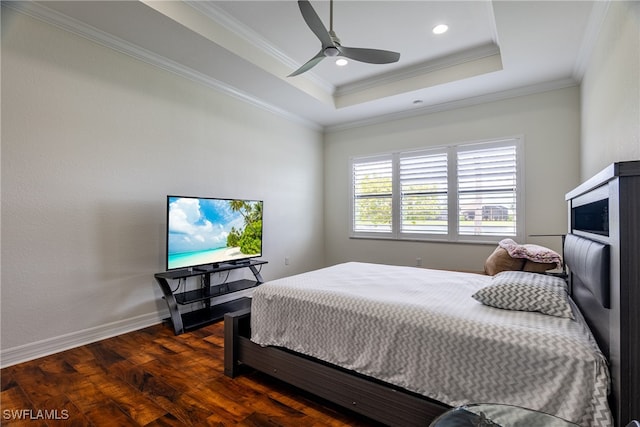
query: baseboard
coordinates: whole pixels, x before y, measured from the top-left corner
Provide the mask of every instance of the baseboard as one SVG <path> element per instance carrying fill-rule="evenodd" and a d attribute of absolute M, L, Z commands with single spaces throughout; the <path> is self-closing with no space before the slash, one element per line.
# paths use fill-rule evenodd
<path fill-rule="evenodd" d="M 150 326 L 160 323 L 169 316 L 168 311 L 166 310 L 160 312 L 156 312 L 91 328 L 11 348 L 0 350 L 0 369 L 13 365 L 35 359 L 94 342 Z"/>
<path fill-rule="evenodd" d="M 42 357 L 87 344 L 161 323 L 165 319 L 171 318 L 167 308 L 158 312 L 151 313 L 79 331 L 7 349 L 0 349 L 0 369 L 13 365 Z M 251 288 L 245 290 L 212 298 L 211 303 L 221 303 L 241 297 L 250 297 L 256 288 Z"/>

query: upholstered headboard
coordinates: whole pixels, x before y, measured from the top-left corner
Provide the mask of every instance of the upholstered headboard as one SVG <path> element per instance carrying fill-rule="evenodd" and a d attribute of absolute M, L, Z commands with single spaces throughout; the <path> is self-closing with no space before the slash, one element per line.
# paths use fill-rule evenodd
<path fill-rule="evenodd" d="M 609 358 L 611 345 L 610 338 L 610 289 L 609 270 L 610 258 L 608 245 L 568 233 L 565 240 L 564 253 L 565 263 L 569 269 L 570 286 L 572 299 L 576 302 L 589 326 L 602 352 Z"/>
<path fill-rule="evenodd" d="M 610 298 L 609 267 L 609 245 L 598 242 L 574 235 L 573 233 L 566 236 L 564 249 L 565 257 L 565 262 L 569 267 L 571 272 L 591 293 L 604 308 L 611 308 Z"/>

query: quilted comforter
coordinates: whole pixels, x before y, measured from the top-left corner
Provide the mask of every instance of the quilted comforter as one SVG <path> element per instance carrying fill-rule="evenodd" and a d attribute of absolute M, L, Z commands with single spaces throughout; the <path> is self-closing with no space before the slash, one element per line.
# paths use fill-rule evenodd
<path fill-rule="evenodd" d="M 484 306 L 470 296 L 491 282 L 491 277 L 477 274 L 362 263 L 346 263 L 323 269 L 268 282 L 258 287 L 253 294 L 251 324 L 253 341 L 259 345 L 284 347 L 398 386 L 453 406 L 475 403 L 500 403 L 521 406 L 548 413 L 587 427 L 613 425 L 607 399 L 609 381 L 606 363 L 582 317 L 574 305 L 575 320 L 535 313 L 505 310 Z"/>

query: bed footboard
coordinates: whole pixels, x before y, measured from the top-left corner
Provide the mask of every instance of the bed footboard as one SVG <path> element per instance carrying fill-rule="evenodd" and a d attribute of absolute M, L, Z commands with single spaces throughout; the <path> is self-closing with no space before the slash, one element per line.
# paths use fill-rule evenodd
<path fill-rule="evenodd" d="M 250 308 L 246 308 L 235 312 L 225 314 L 224 319 L 224 374 L 232 378 L 236 377 L 239 373 L 240 367 L 240 359 L 239 355 L 241 338 L 247 339 L 250 335 Z"/>
<path fill-rule="evenodd" d="M 444 404 L 387 384 L 323 362 L 276 347 L 262 347 L 250 341 L 250 309 L 226 314 L 225 319 L 225 375 L 232 377 L 238 376 L 242 366 L 246 365 L 319 397 L 385 424 L 393 426 L 424 426 L 451 407 Z"/>

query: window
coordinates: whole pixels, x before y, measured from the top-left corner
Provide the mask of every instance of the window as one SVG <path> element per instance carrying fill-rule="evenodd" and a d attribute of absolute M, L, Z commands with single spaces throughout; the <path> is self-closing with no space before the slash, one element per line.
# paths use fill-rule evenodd
<path fill-rule="evenodd" d="M 368 237 L 421 240 L 468 241 L 494 242 L 505 237 L 521 238 L 523 234 L 523 192 L 521 160 L 521 137 L 494 141 L 469 144 L 462 144 L 418 151 L 389 153 L 380 156 L 355 158 L 351 160 L 352 178 L 352 237 Z"/>
<path fill-rule="evenodd" d="M 400 155 L 399 160 L 400 200 L 400 229 L 401 233 L 420 234 L 447 234 L 448 202 L 448 177 L 447 152 L 441 153 L 427 153 Z"/>
<path fill-rule="evenodd" d="M 392 231 L 392 161 L 390 156 L 377 159 L 370 159 L 366 161 L 353 164 L 354 221 L 353 230 L 359 232 L 388 233 Z"/>

